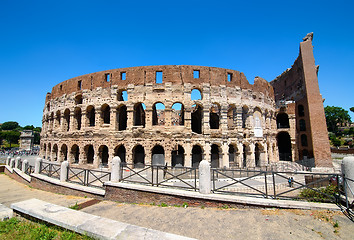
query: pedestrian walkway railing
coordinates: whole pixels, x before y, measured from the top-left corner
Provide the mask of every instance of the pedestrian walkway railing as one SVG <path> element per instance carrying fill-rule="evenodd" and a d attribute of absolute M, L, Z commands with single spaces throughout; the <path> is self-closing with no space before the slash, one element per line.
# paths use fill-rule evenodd
<path fill-rule="evenodd" d="M 164 187 L 179 188 L 197 191 L 197 168 L 183 167 L 162 166 L 154 165 L 144 165 L 144 167 L 134 167 L 134 164 L 125 164 L 120 166 L 121 176 L 120 182 L 136 183 L 154 186 L 160 187 Z"/>
<path fill-rule="evenodd" d="M 28 164 L 27 163 L 26 168 L 24 171 L 25 174 L 29 175 L 33 173 L 34 173 L 34 166 L 32 166 Z"/>
<path fill-rule="evenodd" d="M 41 164 L 39 173 L 45 175 L 49 177 L 51 177 L 59 179 L 60 177 L 60 168 L 61 168 L 60 164 L 56 163 L 46 162 L 43 161 Z"/>
<path fill-rule="evenodd" d="M 104 182 L 110 181 L 111 177 L 111 173 L 110 171 L 98 170 L 79 168 L 75 167 L 70 167 L 70 165 L 67 169 L 68 182 L 76 183 L 82 185 L 86 186 L 103 188 L 104 186 Z"/>

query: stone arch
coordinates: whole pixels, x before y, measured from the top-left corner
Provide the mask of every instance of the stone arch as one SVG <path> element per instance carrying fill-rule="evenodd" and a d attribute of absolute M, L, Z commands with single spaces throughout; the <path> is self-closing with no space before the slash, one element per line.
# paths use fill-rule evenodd
<path fill-rule="evenodd" d="M 77 144 L 75 144 L 71 147 L 71 151 L 70 151 L 72 163 L 77 163 L 75 164 L 79 163 L 79 158 L 80 154 L 79 147 Z"/>
<path fill-rule="evenodd" d="M 278 113 L 276 118 L 277 126 L 278 129 L 283 128 L 290 128 L 289 121 L 289 119 L 288 114 L 284 113 Z"/>
<path fill-rule="evenodd" d="M 202 161 L 203 157 L 203 151 L 202 147 L 198 145 L 194 145 L 192 149 L 192 166 L 193 168 L 197 168 L 199 167 L 199 163 Z"/>
<path fill-rule="evenodd" d="M 118 130 L 121 131 L 126 130 L 127 128 L 127 107 L 124 105 L 120 105 L 117 109 L 117 113 L 116 111 L 117 116 L 116 118 L 118 122 Z"/>
<path fill-rule="evenodd" d="M 70 129 L 70 111 L 69 109 L 65 109 L 64 114 L 64 127 L 65 131 L 69 131 Z"/>
<path fill-rule="evenodd" d="M 171 157 L 172 158 L 171 161 L 173 167 L 180 167 L 184 166 L 185 162 L 184 157 L 185 152 L 184 148 L 180 145 L 177 145 L 177 148 L 174 150 L 172 150 Z"/>
<path fill-rule="evenodd" d="M 49 127 L 52 131 L 53 129 L 54 115 L 53 111 L 52 113 L 51 111 L 50 118 L 49 124 L 51 125 Z"/>
<path fill-rule="evenodd" d="M 108 167 L 109 155 L 109 151 L 107 146 L 105 145 L 101 145 L 98 150 L 98 155 L 100 164 L 104 167 Z"/>
<path fill-rule="evenodd" d="M 238 150 L 237 145 L 235 144 L 229 144 L 228 152 L 229 158 L 229 166 L 233 165 L 231 164 L 238 165 L 234 163 L 236 163 L 236 157 Z"/>
<path fill-rule="evenodd" d="M 151 161 L 152 165 L 164 166 L 165 164 L 165 155 L 164 148 L 160 145 L 156 145 L 152 148 L 151 153 Z"/>
<path fill-rule="evenodd" d="M 55 124 L 56 128 L 59 129 L 60 129 L 61 123 L 61 113 L 59 109 L 56 113 Z"/>
<path fill-rule="evenodd" d="M 144 167 L 145 165 L 145 154 L 144 147 L 141 145 L 136 145 L 133 149 L 133 159 L 134 167 L 139 168 Z"/>
<path fill-rule="evenodd" d="M 77 130 L 80 130 L 81 128 L 81 121 L 82 117 L 81 108 L 79 107 L 75 107 L 74 112 L 75 125 Z"/>
<path fill-rule="evenodd" d="M 244 168 L 248 167 L 249 164 L 248 163 L 249 157 L 248 157 L 250 154 L 250 147 L 249 143 L 245 142 L 242 147 L 243 147 L 242 165 L 243 169 Z"/>
<path fill-rule="evenodd" d="M 172 123 L 171 125 L 175 126 L 184 125 L 184 105 L 182 103 L 178 102 L 177 102 L 173 104 L 171 109 L 172 113 L 171 119 Z"/>
<path fill-rule="evenodd" d="M 247 123 L 249 108 L 248 106 L 244 105 L 242 108 L 242 128 L 246 128 L 247 127 Z"/>
<path fill-rule="evenodd" d="M 164 104 L 160 102 L 157 102 L 153 104 L 152 110 L 152 125 L 165 125 L 165 106 Z"/>
<path fill-rule="evenodd" d="M 146 107 L 144 108 L 145 105 L 143 103 L 139 102 L 134 105 L 134 126 L 141 126 L 145 127 L 145 111 Z"/>
<path fill-rule="evenodd" d="M 191 92 L 191 99 L 192 101 L 201 100 L 203 99 L 202 93 L 201 89 L 197 88 L 193 88 Z"/>
<path fill-rule="evenodd" d="M 114 150 L 114 156 L 118 156 L 123 164 L 126 164 L 126 149 L 122 143 L 121 145 L 117 146 Z"/>
<path fill-rule="evenodd" d="M 42 146 L 42 155 L 44 159 L 48 159 L 47 158 L 46 154 L 47 146 L 45 142 Z"/>
<path fill-rule="evenodd" d="M 52 160 L 57 161 L 58 161 L 58 146 L 59 145 L 55 144 L 53 146 L 52 152 L 53 150 L 53 157 L 54 159 Z"/>
<path fill-rule="evenodd" d="M 219 104 L 217 103 L 212 103 L 210 108 L 209 115 L 209 123 L 210 129 L 219 129 L 220 123 L 220 116 L 221 108 Z"/>
<path fill-rule="evenodd" d="M 211 147 L 211 167 L 214 168 L 218 168 L 220 164 L 219 161 L 220 163 L 220 155 L 222 154 L 220 146 L 216 144 L 212 144 Z"/>
<path fill-rule="evenodd" d="M 230 129 L 231 130 L 236 128 L 237 124 L 237 117 L 236 106 L 234 104 L 230 104 L 228 107 L 227 116 L 227 121 L 228 129 Z"/>
<path fill-rule="evenodd" d="M 75 103 L 76 105 L 81 104 L 83 103 L 83 99 L 82 94 L 77 94 L 79 95 L 75 96 Z"/>
<path fill-rule="evenodd" d="M 105 124 L 110 124 L 110 106 L 107 104 L 103 104 L 101 107 L 101 115 L 102 123 Z"/>
<path fill-rule="evenodd" d="M 89 105 L 86 109 L 87 122 L 86 126 L 92 127 L 95 126 L 95 107 L 91 105 Z"/>
<path fill-rule="evenodd" d="M 86 157 L 86 160 L 88 164 L 93 164 L 94 160 L 94 149 L 93 145 L 89 144 L 90 145 L 86 145 L 84 148 L 85 153 Z"/>
<path fill-rule="evenodd" d="M 257 143 L 255 143 L 254 156 L 255 161 L 255 165 L 256 167 L 260 167 L 262 165 L 263 155 L 262 153 L 264 153 L 264 149 L 262 145 L 263 144 Z"/>
<path fill-rule="evenodd" d="M 120 101 L 128 101 L 128 95 L 126 89 L 121 89 L 117 91 L 117 100 Z"/>
<path fill-rule="evenodd" d="M 292 159 L 292 155 L 291 140 L 290 136 L 288 132 L 279 132 L 277 135 L 277 140 L 279 155 L 279 160 L 282 161 L 291 161 Z"/>
<path fill-rule="evenodd" d="M 49 155 L 50 156 L 46 156 L 46 159 L 52 161 L 51 157 L 52 151 L 51 147 L 51 143 L 48 143 L 48 148 L 47 146 L 48 150 L 49 151 L 47 151 Z"/>
<path fill-rule="evenodd" d="M 61 160 L 64 161 L 68 160 L 68 148 L 66 144 L 63 144 L 61 147 L 60 153 L 61 157 Z"/>
<path fill-rule="evenodd" d="M 195 103 L 192 107 L 191 115 L 191 119 L 192 131 L 196 133 L 200 134 L 202 133 L 203 115 L 203 109 L 202 105 L 196 104 Z"/>

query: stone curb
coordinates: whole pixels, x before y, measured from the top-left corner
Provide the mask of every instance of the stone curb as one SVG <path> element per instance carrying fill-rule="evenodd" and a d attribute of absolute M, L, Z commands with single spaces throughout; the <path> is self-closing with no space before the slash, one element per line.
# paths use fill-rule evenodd
<path fill-rule="evenodd" d="M 155 239 L 178 240 L 176 239 L 184 240 L 193 239 L 187 237 L 163 232 L 155 230 L 128 224 L 113 220 L 78 211 L 67 208 L 36 199 L 30 199 L 20 202 L 11 204 L 11 208 L 15 211 L 64 228 L 99 239 L 138 239 L 151 240 Z"/>
<path fill-rule="evenodd" d="M 3 220 L 9 219 L 13 217 L 13 210 L 9 208 L 2 204 L 0 204 L 0 221 L 5 221 Z"/>

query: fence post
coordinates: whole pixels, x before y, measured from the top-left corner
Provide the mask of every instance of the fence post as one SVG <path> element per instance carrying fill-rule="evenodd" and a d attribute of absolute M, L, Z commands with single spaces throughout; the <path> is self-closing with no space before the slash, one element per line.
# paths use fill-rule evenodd
<path fill-rule="evenodd" d="M 60 176 L 60 182 L 66 182 L 68 178 L 68 169 L 69 163 L 66 159 L 66 161 L 64 161 L 61 163 Z"/>
<path fill-rule="evenodd" d="M 14 168 L 15 164 L 15 160 L 13 157 L 10 162 L 10 167 L 13 168 Z"/>
<path fill-rule="evenodd" d="M 42 163 L 42 159 L 41 158 L 37 158 L 35 162 L 35 168 L 34 172 L 35 174 L 39 174 L 40 172 L 41 167 Z"/>
<path fill-rule="evenodd" d="M 121 161 L 120 157 L 116 156 L 112 159 L 111 172 L 111 181 L 114 182 L 119 182 L 121 178 Z"/>
<path fill-rule="evenodd" d="M 9 167 L 11 162 L 11 157 L 9 156 L 8 155 L 6 163 Z"/>
<path fill-rule="evenodd" d="M 22 172 L 26 173 L 26 169 L 28 168 L 28 161 L 26 158 L 22 163 Z"/>
<path fill-rule="evenodd" d="M 19 168 L 20 160 L 21 162 L 21 157 L 17 157 L 15 161 L 15 168 Z"/>
<path fill-rule="evenodd" d="M 350 156 L 351 157 L 344 157 L 342 163 L 342 173 L 343 173 L 345 178 L 351 179 L 354 180 L 354 157 Z M 343 179 L 345 190 L 346 188 L 347 196 L 345 196 L 351 199 L 354 198 L 354 182 L 351 182 L 353 181 Z"/>
<path fill-rule="evenodd" d="M 199 165 L 199 192 L 203 194 L 210 194 L 211 190 L 211 176 L 210 165 L 208 161 L 206 160 L 202 160 Z"/>

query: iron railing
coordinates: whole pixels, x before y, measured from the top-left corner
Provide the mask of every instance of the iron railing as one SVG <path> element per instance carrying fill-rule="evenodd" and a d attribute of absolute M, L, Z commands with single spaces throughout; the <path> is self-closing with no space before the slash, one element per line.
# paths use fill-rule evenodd
<path fill-rule="evenodd" d="M 60 168 L 61 168 L 60 164 L 56 163 L 42 162 L 41 165 L 39 173 L 45 175 L 49 177 L 51 177 L 59 179 L 60 177 Z"/>
<path fill-rule="evenodd" d="M 110 171 L 98 170 L 79 168 L 75 167 L 70 167 L 70 165 L 67 169 L 68 173 L 67 174 L 68 178 L 68 182 L 76 183 L 82 185 L 86 186 L 103 188 L 104 186 L 104 182 L 109 181 L 110 181 L 111 177 L 111 173 Z"/>

